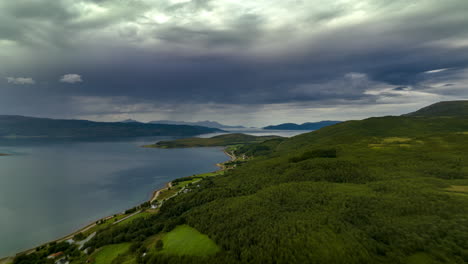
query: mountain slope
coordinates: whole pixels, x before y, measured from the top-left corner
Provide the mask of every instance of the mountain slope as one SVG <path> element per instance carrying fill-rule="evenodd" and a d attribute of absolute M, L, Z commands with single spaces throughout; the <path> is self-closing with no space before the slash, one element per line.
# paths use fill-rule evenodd
<path fill-rule="evenodd" d="M 397 116 L 388 116 L 386 117 L 370 118 L 359 121 L 348 121 L 308 133 L 299 135 L 288 140 L 288 144 L 282 144 L 279 149 L 285 151 L 291 151 L 310 147 L 315 145 L 336 144 L 348 144 L 363 140 L 379 137 L 422 137 L 432 135 L 451 135 L 457 133 L 463 133 L 468 131 L 468 117 L 427 117 L 423 118 L 419 117 Z"/>
<path fill-rule="evenodd" d="M 64 120 L 18 116 L 0 116 L 0 137 L 71 137 L 75 138 L 80 137 L 128 137 L 151 136 L 158 136 L 162 135 L 169 136 L 186 136 L 195 135 L 220 131 L 219 129 L 195 126 L 184 126 L 135 123 L 130 123 L 114 122 L 116 123 L 85 121 L 87 120 Z"/>
<path fill-rule="evenodd" d="M 278 125 L 273 125 L 264 127 L 263 129 L 272 130 L 316 130 L 321 128 L 343 122 L 341 121 L 321 121 L 319 122 L 309 122 L 301 124 L 290 123 L 286 123 Z"/>
<path fill-rule="evenodd" d="M 423 108 L 419 110 L 412 113 L 407 114 L 404 116 L 425 117 L 441 117 L 439 116 L 453 117 L 468 116 L 468 100 L 464 100 L 460 101 L 451 101 L 439 102 Z"/>

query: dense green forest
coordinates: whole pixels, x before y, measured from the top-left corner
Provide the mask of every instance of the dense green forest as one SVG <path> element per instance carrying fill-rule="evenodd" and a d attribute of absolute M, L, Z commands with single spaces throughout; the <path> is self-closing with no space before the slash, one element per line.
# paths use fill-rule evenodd
<path fill-rule="evenodd" d="M 155 144 L 146 146 L 144 147 L 165 148 L 178 148 L 201 147 L 226 146 L 244 144 L 261 143 L 268 140 L 280 138 L 279 136 L 258 136 L 248 135 L 240 133 L 229 134 L 216 136 L 209 138 L 187 138 L 168 141 L 160 141 Z"/>
<path fill-rule="evenodd" d="M 127 225 L 117 226 L 102 230 L 84 246 L 94 251 L 114 245 L 132 244 L 110 263 L 348 263 L 468 263 L 468 115 L 452 117 L 444 116 L 411 116 L 371 118 L 360 121 L 349 121 L 288 139 L 274 139 L 257 144 L 247 145 L 235 150 L 241 153 L 250 153 L 254 158 L 219 176 L 205 178 L 189 191 L 166 201 L 157 214 L 135 220 Z M 200 255 L 167 250 L 168 236 L 182 226 L 192 228 L 211 239 L 219 249 L 215 253 Z M 71 263 L 83 263 L 87 260 L 94 261 L 92 253 Z"/>

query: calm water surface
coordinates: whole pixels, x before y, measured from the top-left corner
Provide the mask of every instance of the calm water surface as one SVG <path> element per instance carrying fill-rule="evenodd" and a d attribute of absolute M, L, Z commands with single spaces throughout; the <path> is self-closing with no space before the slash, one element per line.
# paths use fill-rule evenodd
<path fill-rule="evenodd" d="M 132 207 L 149 199 L 152 191 L 163 186 L 172 179 L 217 170 L 215 164 L 228 159 L 219 148 L 169 149 L 145 149 L 138 146 L 155 142 L 158 138 L 125 141 L 99 142 L 24 140 L 0 140 L 0 153 L 9 153 L 15 155 L 0 157 L 0 257 L 16 253 L 20 251 L 63 236 L 98 219 Z"/>
<path fill-rule="evenodd" d="M 149 138 L 119 141 L 108 141 L 32 140 L 0 140 L 0 153 L 14 154 L 10 156 L 0 157 L 0 257 L 10 255 L 66 235 L 100 218 L 120 212 L 148 200 L 154 190 L 160 188 L 173 179 L 216 170 L 215 164 L 228 159 L 219 148 L 165 149 L 146 149 L 138 146 L 172 138 Z M 234 132 L 256 135 L 277 135 L 289 137 L 308 131 L 299 131 L 247 130 L 243 129 Z M 208 134 L 201 137 L 209 137 L 215 134 Z"/>
<path fill-rule="evenodd" d="M 256 128 L 244 128 L 240 129 L 234 129 L 226 133 L 240 133 L 252 135 L 257 136 L 264 136 L 275 135 L 285 137 L 291 137 L 305 133 L 311 132 L 313 130 L 267 130 Z M 207 138 L 224 134 L 227 134 L 225 133 L 208 133 L 210 134 L 205 134 L 200 136 L 200 137 Z"/>

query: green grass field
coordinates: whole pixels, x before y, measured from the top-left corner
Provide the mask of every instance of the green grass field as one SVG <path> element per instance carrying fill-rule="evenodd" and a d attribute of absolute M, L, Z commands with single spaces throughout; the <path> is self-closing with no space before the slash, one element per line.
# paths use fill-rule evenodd
<path fill-rule="evenodd" d="M 179 191 L 183 188 L 180 186 L 174 186 L 170 189 L 169 189 L 161 191 L 157 199 L 158 201 L 162 201 L 169 198 L 173 196 Z"/>
<path fill-rule="evenodd" d="M 125 220 L 117 224 L 118 225 L 122 225 L 130 223 L 135 220 L 140 218 L 144 218 L 149 216 L 153 214 L 154 213 L 146 212 L 141 212 L 143 213 L 136 214 L 136 215 Z"/>
<path fill-rule="evenodd" d="M 208 173 L 196 175 L 190 177 L 182 178 L 184 179 L 188 179 L 184 181 L 173 181 L 173 185 L 170 189 L 164 190 L 161 191 L 157 199 L 158 201 L 162 201 L 169 198 L 173 197 L 174 195 L 185 187 L 190 184 L 193 184 L 199 182 L 202 178 L 212 176 L 222 175 L 222 173 L 220 172 L 210 172 L 212 173 Z"/>
<path fill-rule="evenodd" d="M 118 256 L 127 252 L 131 244 L 129 243 L 124 243 L 120 244 L 110 245 L 104 247 L 95 253 L 93 255 L 94 261 L 95 259 L 94 264 L 109 264 Z"/>
<path fill-rule="evenodd" d="M 215 172 L 213 172 L 205 173 L 196 175 L 194 176 L 201 177 L 212 177 L 220 175 L 224 175 L 224 171 L 219 171 Z"/>
<path fill-rule="evenodd" d="M 182 225 L 177 227 L 163 237 L 163 241 L 164 245 L 163 250 L 160 252 L 164 254 L 175 255 L 203 256 L 208 256 L 216 254 L 220 249 L 209 237 L 201 233 L 195 229 L 187 225 Z"/>
<path fill-rule="evenodd" d="M 447 188 L 446 189 L 447 191 L 458 192 L 464 193 L 468 193 L 468 186 L 458 186 L 454 185 Z"/>
<path fill-rule="evenodd" d="M 430 256 L 424 253 L 417 253 L 413 255 L 407 258 L 407 264 L 428 264 L 435 263 Z"/>
<path fill-rule="evenodd" d="M 113 224 L 115 222 L 129 215 L 130 214 L 118 214 L 118 215 L 104 221 L 104 222 L 97 225 L 84 232 L 82 232 L 85 237 L 87 237 L 93 233 L 107 228 Z"/>
<path fill-rule="evenodd" d="M 0 264 L 11 264 L 13 263 L 13 259 L 9 258 L 4 258 L 6 259 L 1 259 L 0 262 Z"/>

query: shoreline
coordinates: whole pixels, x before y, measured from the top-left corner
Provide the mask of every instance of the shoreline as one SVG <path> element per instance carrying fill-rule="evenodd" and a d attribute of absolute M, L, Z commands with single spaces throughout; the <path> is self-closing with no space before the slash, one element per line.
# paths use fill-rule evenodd
<path fill-rule="evenodd" d="M 154 200 L 155 201 L 162 191 L 167 190 L 167 189 L 172 187 L 172 181 L 167 183 L 166 182 L 165 186 L 159 189 L 154 190 L 152 193 L 151 197 L 149 201 L 151 204 Z"/>
<path fill-rule="evenodd" d="M 165 186 L 152 192 L 151 198 L 150 198 L 149 202 L 151 203 L 156 200 L 161 193 L 161 192 L 173 187 L 173 184 L 171 180 L 170 182 L 166 183 Z M 223 148 L 223 153 L 230 158 L 228 161 L 220 162 L 222 163 L 216 163 L 215 165 L 220 168 L 219 169 L 213 172 L 220 172 L 225 170 L 226 169 L 224 165 L 223 166 L 224 163 L 236 160 L 236 156 L 231 153 L 229 153 L 224 149 Z"/>
<path fill-rule="evenodd" d="M 3 264 L 4 261 L 13 260 L 16 256 L 24 254 L 30 254 L 34 252 L 37 248 L 43 245 L 47 245 L 51 243 L 57 242 L 57 243 L 65 241 L 72 239 L 75 235 L 80 233 L 85 232 L 94 227 L 97 226 L 97 222 L 104 220 L 105 221 L 114 218 L 115 215 L 123 215 L 123 213 L 118 213 L 112 215 L 101 218 L 69 234 L 57 239 L 48 242 L 42 243 L 39 245 L 29 249 L 21 251 L 11 256 L 0 257 L 0 264 Z M 151 195 L 150 199 L 146 201 L 151 203 L 157 199 L 161 192 L 168 189 L 172 187 L 172 181 L 165 183 L 164 187 L 154 190 Z M 236 159 L 235 155 L 226 151 L 226 149 L 223 149 L 223 153 L 229 157 L 229 160 L 221 163 L 214 164 L 221 169 L 214 171 L 215 172 L 220 172 L 225 170 L 227 168 L 222 164 L 232 161 Z M 143 210 L 141 210 L 136 213 L 131 214 L 125 218 L 125 219 L 143 212 Z M 0 156 L 9 156 L 9 154 L 1 154 L 0 152 Z M 9 263 L 8 261 L 4 263 Z"/>

